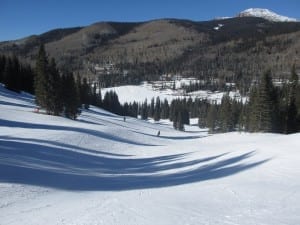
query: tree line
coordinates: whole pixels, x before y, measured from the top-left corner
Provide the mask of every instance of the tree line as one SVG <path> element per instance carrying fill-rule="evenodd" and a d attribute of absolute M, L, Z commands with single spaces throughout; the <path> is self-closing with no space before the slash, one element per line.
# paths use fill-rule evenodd
<path fill-rule="evenodd" d="M 249 98 L 245 101 L 233 99 L 227 94 L 224 95 L 220 103 L 212 102 L 198 99 L 192 100 L 192 98 L 176 99 L 169 104 L 167 100 L 161 101 L 159 97 L 151 99 L 150 104 L 145 99 L 144 103 L 138 105 L 137 111 L 141 118 L 145 120 L 150 117 L 157 121 L 161 119 L 168 119 L 173 122 L 173 128 L 180 130 L 184 130 L 184 125 L 189 123 L 189 117 L 198 117 L 198 126 L 201 128 L 209 128 L 210 133 L 238 131 L 257 132 L 294 133 L 300 131 L 300 89 L 298 76 L 294 66 L 288 81 L 277 87 L 273 85 L 271 73 L 270 71 L 265 72 L 257 84 L 252 85 Z"/>
<path fill-rule="evenodd" d="M 3 83 L 7 89 L 17 92 L 19 92 L 24 91 L 29 93 L 34 94 L 34 71 L 30 65 L 29 64 L 21 63 L 18 58 L 14 55 L 15 56 L 6 56 L 2 55 L 1 57 L 0 55 L 0 83 Z"/>
<path fill-rule="evenodd" d="M 75 80 L 73 72 L 66 71 L 59 71 L 53 58 L 49 62 L 44 46 L 41 44 L 36 62 L 34 81 L 34 87 L 37 105 L 44 109 L 47 114 L 56 116 L 61 115 L 74 119 L 79 115 L 82 109 L 89 109 L 90 105 L 92 105 L 103 108 L 116 114 L 122 115 L 137 116 L 137 110 L 133 110 L 137 107 L 137 103 L 121 105 L 117 95 L 114 91 L 106 92 L 102 100 L 101 91 L 97 89 L 96 85 L 88 84 L 87 79 L 83 77 L 83 80 L 78 73 Z"/>
<path fill-rule="evenodd" d="M 56 116 L 61 115 L 74 119 L 79 115 L 82 109 L 89 109 L 90 105 L 92 105 L 103 108 L 116 114 L 122 115 L 137 116 L 137 103 L 121 105 L 117 95 L 114 91 L 106 92 L 102 100 L 101 91 L 97 89 L 96 85 L 88 84 L 87 79 L 83 78 L 78 74 L 75 77 L 72 72 L 65 70 L 60 71 L 57 67 L 54 59 L 52 58 L 49 60 L 43 44 L 41 45 L 38 54 L 36 62 L 34 81 L 34 87 L 37 105 L 46 111 L 47 114 Z"/>
<path fill-rule="evenodd" d="M 59 70 L 53 58 L 49 60 L 47 54 L 43 45 L 41 45 L 37 57 L 35 69 L 33 69 L 28 65 L 21 64 L 17 57 L 0 56 L 0 81 L 9 89 L 17 92 L 24 91 L 35 94 L 37 105 L 44 109 L 47 114 L 54 115 L 63 115 L 74 120 L 80 112 L 81 108 L 88 109 L 91 104 L 105 109 L 119 115 L 126 116 L 139 117 L 144 120 L 150 117 L 157 121 L 161 119 L 168 119 L 173 122 L 173 128 L 180 130 L 184 130 L 184 126 L 189 124 L 190 117 L 194 118 L 198 116 L 198 126 L 204 128 L 209 128 L 211 133 L 237 131 L 235 130 L 254 132 L 267 132 L 290 133 L 298 132 L 300 129 L 300 92 L 299 81 L 295 66 L 293 66 L 289 80 L 279 86 L 274 86 L 272 82 L 272 77 L 270 71 L 265 72 L 259 81 L 251 86 L 249 98 L 246 102 L 238 101 L 229 97 L 229 95 L 224 95 L 220 104 L 204 100 L 188 98 L 180 99 L 173 99 L 170 104 L 166 99 L 162 101 L 158 96 L 156 99 L 152 98 L 150 102 L 145 101 L 139 104 L 137 102 L 120 104 L 117 94 L 114 91 L 106 92 L 102 100 L 101 91 L 96 89 L 96 85 L 92 85 L 88 83 L 86 78 L 82 79 L 79 74 L 75 77 L 72 72 L 65 70 Z M 199 84 L 192 88 L 198 89 Z"/>

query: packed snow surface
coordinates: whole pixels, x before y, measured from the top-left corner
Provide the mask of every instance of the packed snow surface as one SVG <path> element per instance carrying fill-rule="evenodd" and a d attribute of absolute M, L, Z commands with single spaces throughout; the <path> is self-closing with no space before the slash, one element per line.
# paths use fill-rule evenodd
<path fill-rule="evenodd" d="M 272 11 L 267 9 L 255 8 L 252 8 L 245 10 L 238 14 L 239 17 L 257 17 L 266 19 L 270 21 L 277 22 L 297 22 L 297 19 L 291 18 L 285 16 L 279 15 Z"/>
<path fill-rule="evenodd" d="M 34 113 L 33 95 L 11 93 L 0 86 L 0 225 L 101 225 L 112 225 L 116 224 L 129 225 L 143 225 L 224 224 L 241 224 L 245 225 L 264 224 L 280 225 L 293 224 L 300 224 L 300 134 L 289 135 L 234 133 L 210 135 L 204 130 L 200 130 L 195 126 L 186 126 L 186 132 L 175 131 L 167 121 L 158 122 L 144 121 L 133 118 L 124 118 L 93 107 L 83 112 L 76 121 L 63 118 Z M 159 129 L 161 136 L 156 136 Z"/>

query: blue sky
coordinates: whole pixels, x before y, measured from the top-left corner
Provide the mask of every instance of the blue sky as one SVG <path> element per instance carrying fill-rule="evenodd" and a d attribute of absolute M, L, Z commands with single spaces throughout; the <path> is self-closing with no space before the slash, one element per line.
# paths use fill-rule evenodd
<path fill-rule="evenodd" d="M 142 0 L 0 0 L 0 41 L 17 39 L 34 34 L 39 34 L 55 28 L 59 28 L 90 25 L 89 24 L 101 21 L 143 21 L 161 18 L 181 18 L 194 20 L 198 21 L 209 20 L 219 16 L 233 16 L 245 9 L 253 7 L 258 8 L 267 8 L 279 14 L 300 19 L 300 0 L 181 0 L 150 0 L 146 1 Z"/>

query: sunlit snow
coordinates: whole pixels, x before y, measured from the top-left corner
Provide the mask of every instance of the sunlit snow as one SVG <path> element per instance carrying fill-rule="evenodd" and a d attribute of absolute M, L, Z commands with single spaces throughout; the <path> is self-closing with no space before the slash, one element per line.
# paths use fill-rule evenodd
<path fill-rule="evenodd" d="M 168 121 L 155 122 L 129 118 L 124 122 L 122 117 L 110 113 L 94 107 L 82 112 L 77 121 L 35 113 L 33 96 L 23 93 L 19 95 L 6 90 L 0 86 L 0 225 L 76 225 L 112 225 L 116 224 L 129 225 L 136 224 L 140 225 L 225 224 L 247 225 L 262 224 L 300 224 L 300 134 L 293 135 L 234 133 L 211 135 L 195 126 L 186 126 L 186 132 L 175 131 Z M 144 93 L 130 93 L 128 88 L 119 99 L 130 99 L 126 95 L 135 94 L 143 100 L 148 95 Z M 156 135 L 159 129 L 161 136 Z"/>

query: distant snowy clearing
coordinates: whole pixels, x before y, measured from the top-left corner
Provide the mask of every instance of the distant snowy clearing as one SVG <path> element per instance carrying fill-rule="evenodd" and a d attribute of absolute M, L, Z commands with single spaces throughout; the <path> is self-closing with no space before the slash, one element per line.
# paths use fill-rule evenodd
<path fill-rule="evenodd" d="M 133 118 L 127 118 L 125 123 L 121 117 L 94 107 L 83 111 L 77 121 L 35 113 L 33 96 L 24 93 L 19 95 L 0 87 L 0 225 L 38 225 L 42 224 L 61 225 L 91 225 L 136 224 L 140 225 L 225 224 L 245 225 L 264 224 L 280 225 L 291 224 L 300 224 L 300 133 L 294 135 L 234 133 L 211 135 L 195 126 L 186 126 L 186 132 L 175 131 L 168 121 L 144 121 Z M 132 100 L 134 95 L 144 101 L 145 97 L 150 100 L 153 92 L 146 93 L 144 87 L 131 88 L 127 87 L 119 87 L 119 97 L 121 102 Z M 156 135 L 160 130 L 161 136 Z"/>
<path fill-rule="evenodd" d="M 162 100 L 167 99 L 169 103 L 174 99 L 183 98 L 187 98 L 191 97 L 193 99 L 197 98 L 203 100 L 207 99 L 211 102 L 221 103 L 221 99 L 226 92 L 214 92 L 203 90 L 187 93 L 180 89 L 181 85 L 188 84 L 194 80 L 183 79 L 175 82 L 176 90 L 169 88 L 162 88 L 164 89 L 159 88 L 163 82 L 158 81 L 153 84 L 149 83 L 145 83 L 139 86 L 129 85 L 122 86 L 102 89 L 101 93 L 103 97 L 107 91 L 115 91 L 119 98 L 120 103 L 123 104 L 126 102 L 128 103 L 132 103 L 135 101 L 139 103 L 143 103 L 147 99 L 149 105 L 152 98 L 156 99 L 158 96 Z M 234 99 L 246 101 L 245 97 L 242 98 L 239 92 L 230 92 L 229 96 Z M 171 86 L 171 84 L 168 85 Z"/>

